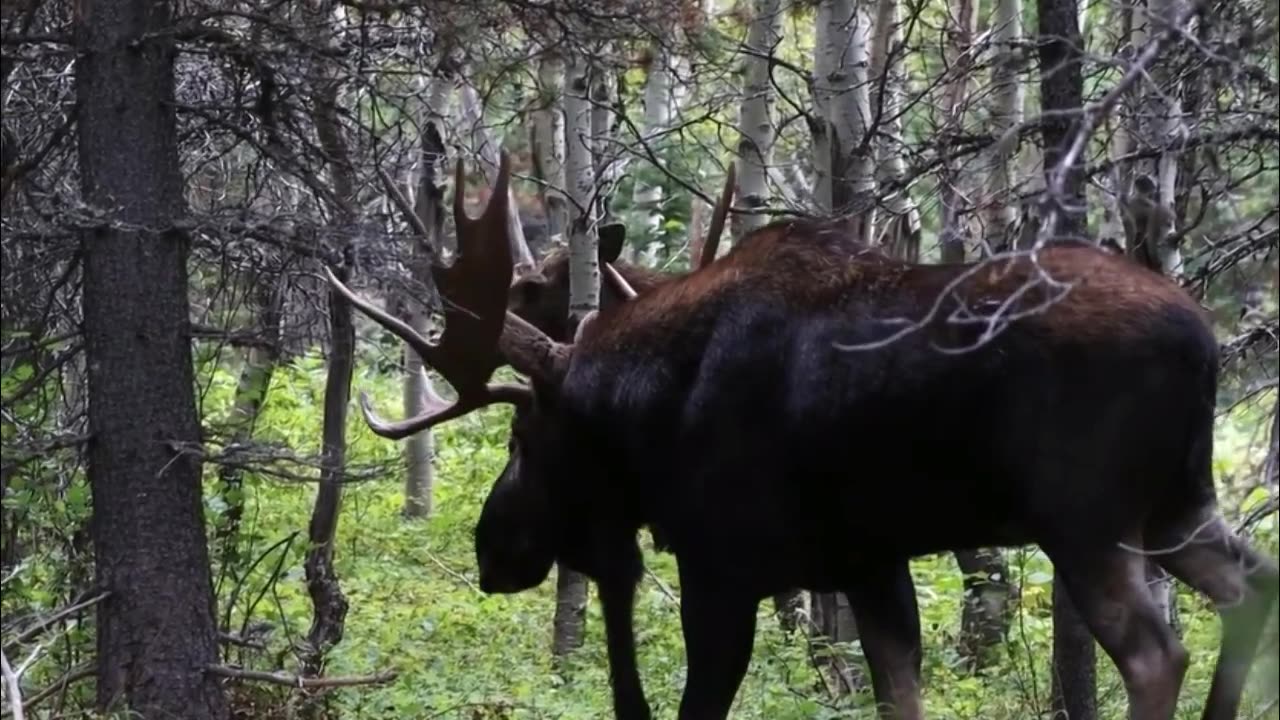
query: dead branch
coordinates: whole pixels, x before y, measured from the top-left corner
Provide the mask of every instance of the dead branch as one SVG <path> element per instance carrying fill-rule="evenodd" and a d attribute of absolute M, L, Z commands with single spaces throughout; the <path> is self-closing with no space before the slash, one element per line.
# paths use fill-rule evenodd
<path fill-rule="evenodd" d="M 4 651 L 11 651 L 21 644 L 28 642 L 36 637 L 49 627 L 68 617 L 96 604 L 110 596 L 110 591 L 103 591 L 91 597 L 74 603 L 36 622 L 31 626 L 21 632 L 11 641 L 4 644 Z"/>
<path fill-rule="evenodd" d="M 206 667 L 206 672 L 228 679 L 261 682 L 304 689 L 369 685 L 382 685 L 394 681 L 398 676 L 397 671 L 384 671 L 371 675 L 361 676 L 305 677 L 290 673 L 249 670 L 221 665 L 211 665 Z"/>

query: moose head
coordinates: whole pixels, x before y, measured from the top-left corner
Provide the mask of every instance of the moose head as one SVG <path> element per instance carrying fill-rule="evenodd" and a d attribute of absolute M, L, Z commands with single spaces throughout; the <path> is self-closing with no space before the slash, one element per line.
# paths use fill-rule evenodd
<path fill-rule="evenodd" d="M 463 207 L 463 161 L 457 162 L 454 207 L 458 255 L 452 265 L 433 267 L 433 276 L 445 303 L 445 328 L 437 345 L 406 324 L 354 293 L 326 268 L 330 283 L 356 308 L 401 338 L 452 386 L 457 396 L 452 402 L 432 397 L 422 415 L 398 421 L 383 420 L 374 410 L 366 393 L 360 395 L 365 420 L 376 434 L 391 439 L 402 438 L 492 404 L 507 403 L 515 408 L 508 462 L 485 503 L 475 534 L 481 588 L 488 592 L 517 592 L 542 583 L 557 558 L 575 568 L 592 564 L 565 536 L 565 530 L 578 524 L 562 516 L 575 502 L 557 495 L 557 488 L 570 471 L 556 461 L 571 454 L 577 457 L 572 466 L 581 474 L 591 454 L 587 449 L 571 447 L 561 412 L 568 400 L 561 391 L 573 358 L 573 343 L 558 342 L 508 308 L 513 269 L 506 228 L 510 159 L 504 152 L 490 201 L 478 218 L 471 218 Z M 528 385 L 490 383 L 501 358 L 530 380 Z M 634 297 L 635 292 L 607 260 L 602 266 L 606 277 L 621 298 Z M 639 574 L 639 550 L 634 550 L 635 566 L 613 569 L 634 576 Z M 716 209 L 717 225 L 710 234 L 715 239 L 723 225 L 723 208 Z M 580 337 L 597 315 L 592 312 L 576 329 Z M 518 520 L 506 516 L 519 512 Z"/>

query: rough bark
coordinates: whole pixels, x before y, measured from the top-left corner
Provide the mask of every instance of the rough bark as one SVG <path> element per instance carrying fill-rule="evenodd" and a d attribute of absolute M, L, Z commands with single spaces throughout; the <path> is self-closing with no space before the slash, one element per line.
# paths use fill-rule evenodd
<path fill-rule="evenodd" d="M 773 93 L 767 56 L 773 53 L 781 39 L 781 0 L 753 0 L 753 16 L 749 27 L 746 41 L 753 54 L 743 56 L 743 86 L 744 98 L 740 112 L 739 128 L 741 134 L 737 150 L 737 187 L 735 204 L 747 209 L 764 207 L 768 201 L 768 168 L 771 159 L 774 134 L 772 119 Z M 735 213 L 732 218 L 732 233 L 737 239 L 764 223 L 763 216 L 747 213 Z"/>
<path fill-rule="evenodd" d="M 126 709 L 140 718 L 226 718 L 228 709 L 219 683 L 203 669 L 218 660 L 215 613 L 201 501 L 201 433 L 195 402 L 189 328 L 187 259 L 189 239 L 173 225 L 186 212 L 178 160 L 174 107 L 173 38 L 169 5 L 138 0 L 84 0 L 77 5 L 75 87 L 81 117 L 77 127 L 83 200 L 111 216 L 109 221 L 83 231 L 83 324 L 87 355 L 89 426 L 88 474 L 94 509 L 90 529 L 94 545 L 96 583 L 112 596 L 97 605 L 97 703 L 104 710 Z"/>
<path fill-rule="evenodd" d="M 301 656 L 304 674 L 320 674 L 326 653 L 342 639 L 348 603 L 341 589 L 333 562 L 336 532 L 341 509 L 346 446 L 346 422 L 354 360 L 354 326 L 351 306 L 335 290 L 328 293 L 329 337 L 321 445 L 322 467 L 308 532 L 309 543 L 304 565 L 307 589 L 313 605 L 313 618 Z M 312 84 L 312 117 L 320 147 L 328 160 L 329 175 L 337 203 L 336 214 L 342 222 L 353 223 L 357 187 L 343 130 L 339 121 L 339 94 L 341 82 L 331 76 L 326 69 L 317 66 Z M 344 282 L 349 281 L 349 268 L 344 261 L 333 272 Z"/>
<path fill-rule="evenodd" d="M 565 120 L 566 151 L 565 174 L 571 199 L 570 246 L 570 293 L 569 312 L 571 325 L 581 321 L 588 313 L 599 307 L 600 280 L 595 227 L 591 199 L 594 181 L 594 170 L 591 137 L 590 64 L 586 58 L 579 57 L 568 60 L 566 67 Z M 583 641 L 587 598 L 587 581 L 585 577 L 560 565 L 557 571 L 557 597 L 553 628 L 553 656 L 560 659 L 581 646 Z"/>
<path fill-rule="evenodd" d="M 1042 111 L 1041 130 L 1043 145 L 1043 169 L 1045 174 L 1052 172 L 1073 142 L 1083 106 L 1083 48 L 1078 22 L 1077 0 L 1038 0 L 1038 52 L 1040 64 L 1040 90 Z M 1082 160 L 1078 157 L 1067 173 L 1061 197 L 1046 199 L 1051 203 L 1056 203 L 1060 210 L 1055 239 L 1083 239 L 1087 236 L 1085 187 Z"/>
<path fill-rule="evenodd" d="M 1045 114 L 1041 120 L 1044 176 L 1052 172 L 1073 141 L 1083 106 L 1083 53 L 1076 0 L 1038 0 L 1038 20 L 1041 106 Z M 1055 709 L 1067 712 L 1070 720 L 1094 720 L 1096 716 L 1096 647 L 1093 638 L 1072 606 L 1061 582 L 1055 577 L 1053 593 L 1054 602 L 1053 701 Z M 1057 204 L 1059 219 L 1054 240 L 1085 237 L 1086 204 L 1082 166 L 1078 159 L 1067 174 L 1062 197 L 1048 198 L 1047 202 Z"/>

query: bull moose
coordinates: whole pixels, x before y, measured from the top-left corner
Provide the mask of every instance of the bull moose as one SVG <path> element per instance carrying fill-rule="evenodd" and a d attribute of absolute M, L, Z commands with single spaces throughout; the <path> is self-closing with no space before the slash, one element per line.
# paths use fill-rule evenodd
<path fill-rule="evenodd" d="M 403 425 L 420 430 L 495 402 L 515 405 L 509 461 L 486 501 L 475 533 L 481 585 L 486 592 L 517 592 L 541 584 L 556 561 L 597 581 L 605 610 L 611 662 L 630 649 L 630 595 L 642 570 L 636 533 L 645 524 L 662 534 L 677 559 L 688 670 L 679 718 L 725 718 L 750 660 L 758 602 L 789 586 L 846 592 L 859 625 L 876 697 L 887 717 L 920 718 L 920 627 L 907 561 L 922 554 L 973 547 L 1037 544 L 1048 554 L 1079 613 L 1124 678 L 1132 719 L 1172 719 L 1188 657 L 1145 587 L 1143 567 L 1148 557 L 1216 603 L 1224 627 L 1204 720 L 1234 718 L 1259 635 L 1276 595 L 1277 567 L 1234 534 L 1218 512 L 1211 463 L 1219 349 L 1200 307 L 1174 283 L 1123 258 L 1084 244 L 1050 246 L 977 264 L 925 265 L 848 257 L 836 232 L 811 221 L 776 222 L 754 231 L 724 258 L 583 320 L 571 343 L 556 342 L 506 308 L 512 268 L 505 221 L 510 162 L 504 155 L 491 201 L 480 218 L 469 218 L 455 195 L 459 258 L 435 274 L 448 309 L 438 346 L 355 294 L 329 272 L 330 283 L 362 312 L 400 337 L 455 387 L 456 401 L 440 401 Z M 614 692 L 618 717 L 649 716 L 639 684 Z M 490 385 L 495 348 L 530 384 Z M 930 436 L 930 452 L 921 452 L 913 438 Z"/>

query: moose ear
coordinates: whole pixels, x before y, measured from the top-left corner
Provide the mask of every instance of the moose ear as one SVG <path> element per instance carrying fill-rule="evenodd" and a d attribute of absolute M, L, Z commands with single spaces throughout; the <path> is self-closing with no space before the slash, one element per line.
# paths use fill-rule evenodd
<path fill-rule="evenodd" d="M 598 227 L 599 253 L 599 261 L 607 263 L 614 263 L 620 255 L 625 241 L 626 229 L 624 224 L 615 222 Z"/>

